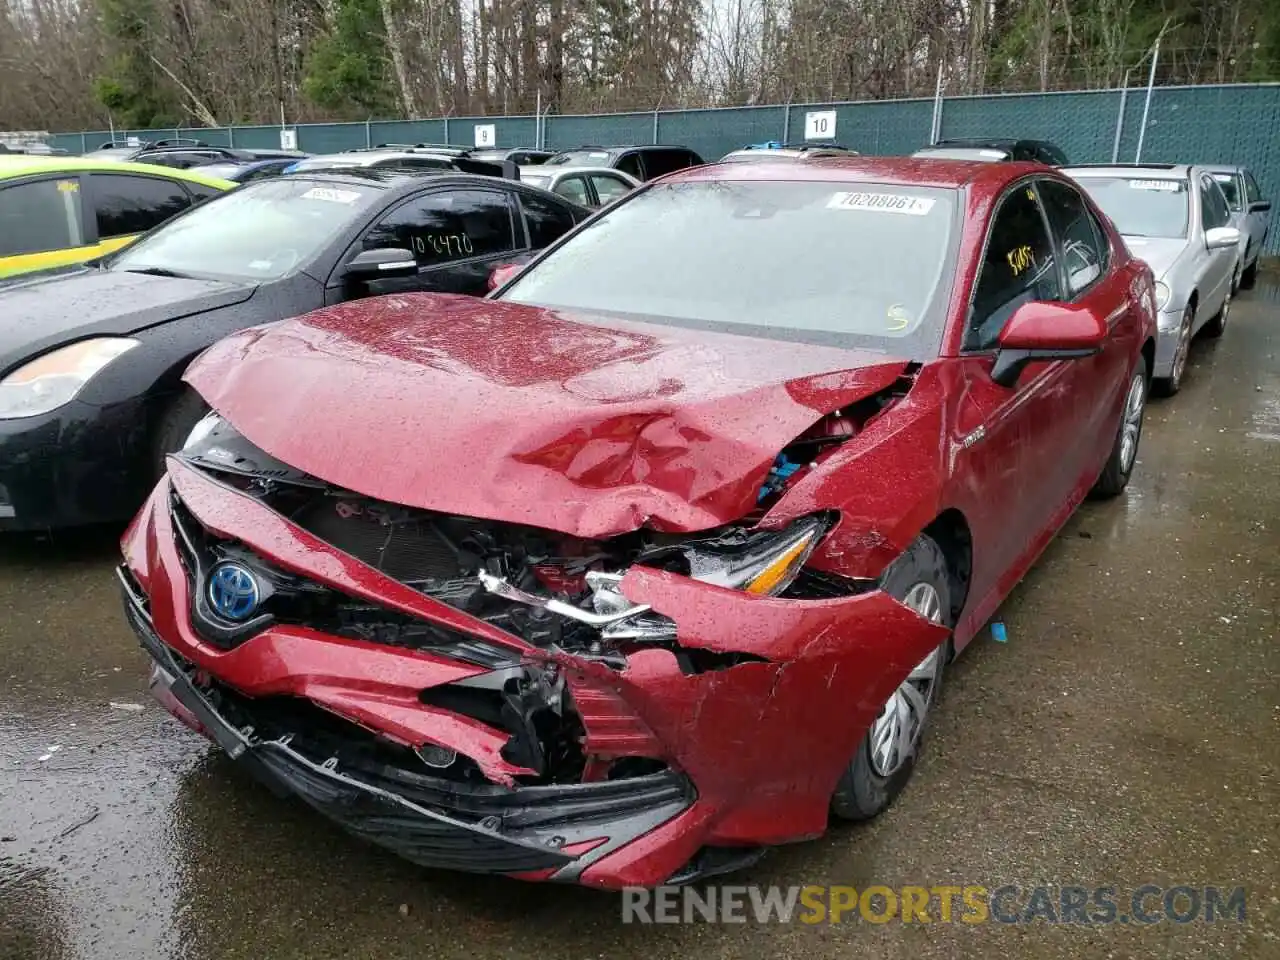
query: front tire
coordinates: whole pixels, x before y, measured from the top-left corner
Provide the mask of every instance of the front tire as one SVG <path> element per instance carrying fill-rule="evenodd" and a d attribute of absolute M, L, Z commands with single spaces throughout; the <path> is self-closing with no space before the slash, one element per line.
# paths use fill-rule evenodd
<path fill-rule="evenodd" d="M 937 700 L 950 650 L 949 638 L 922 660 L 893 694 L 860 742 L 858 750 L 841 777 L 831 800 L 831 814 L 840 820 L 863 821 L 879 815 L 893 803 L 910 778 L 920 751 L 929 712 Z M 888 570 L 883 581 L 884 590 L 928 619 L 947 626 L 952 626 L 949 570 L 942 550 L 932 538 L 922 534 Z"/>
<path fill-rule="evenodd" d="M 181 450 L 197 424 L 209 412 L 209 408 L 199 394 L 188 388 L 184 388 L 164 410 L 156 426 L 152 451 L 152 462 L 154 477 L 157 481 L 164 475 L 167 455 Z"/>
<path fill-rule="evenodd" d="M 1155 385 L 1161 395 L 1168 397 L 1175 395 L 1180 389 L 1190 348 L 1196 308 L 1194 304 L 1188 304 L 1184 311 L 1178 334 L 1179 338 L 1169 377 L 1157 380 Z"/>
<path fill-rule="evenodd" d="M 1108 498 L 1119 495 L 1127 486 L 1135 464 L 1142 430 L 1147 390 L 1147 366 L 1145 356 L 1140 355 L 1127 390 L 1119 429 L 1109 457 L 1091 492 L 1095 497 Z"/>
<path fill-rule="evenodd" d="M 1257 279 L 1258 265 L 1257 259 L 1241 272 L 1239 287 L 1245 290 L 1253 289 L 1256 284 Z"/>
<path fill-rule="evenodd" d="M 1233 296 L 1230 291 L 1226 297 L 1221 308 L 1218 313 L 1205 324 L 1203 334 L 1209 338 L 1219 338 L 1225 331 L 1232 304 Z"/>

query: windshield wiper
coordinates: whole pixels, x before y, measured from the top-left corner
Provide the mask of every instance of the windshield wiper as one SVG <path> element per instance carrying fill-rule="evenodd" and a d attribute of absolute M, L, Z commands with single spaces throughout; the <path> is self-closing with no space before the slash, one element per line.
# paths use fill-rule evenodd
<path fill-rule="evenodd" d="M 127 272 L 162 277 L 192 279 L 191 275 L 161 267 L 153 266 L 151 267 L 130 267 L 122 268 L 122 272 Z"/>

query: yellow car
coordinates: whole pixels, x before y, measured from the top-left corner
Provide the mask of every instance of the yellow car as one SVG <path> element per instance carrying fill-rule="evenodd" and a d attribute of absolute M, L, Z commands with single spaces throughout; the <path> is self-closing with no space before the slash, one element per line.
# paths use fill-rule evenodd
<path fill-rule="evenodd" d="M 184 170 L 147 164 L 115 162 L 84 157 L 49 157 L 0 154 L 0 277 L 35 270 L 87 261 L 117 249 L 190 206 L 237 186 L 233 182 L 199 173 L 197 168 Z"/>

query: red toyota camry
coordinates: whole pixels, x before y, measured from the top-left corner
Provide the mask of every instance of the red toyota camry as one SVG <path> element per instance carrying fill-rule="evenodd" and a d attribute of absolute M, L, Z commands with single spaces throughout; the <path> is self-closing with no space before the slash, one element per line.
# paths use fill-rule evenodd
<path fill-rule="evenodd" d="M 1152 278 L 1076 185 L 1042 165 L 858 159 L 696 167 L 648 185 L 589 221 L 484 300 L 431 294 L 370 298 L 238 334 L 209 349 L 186 376 L 214 412 L 199 424 L 123 540 L 126 615 L 155 662 L 151 687 L 168 708 L 265 780 L 363 837 L 424 865 L 611 887 L 686 881 L 748 864 L 766 847 L 821 835 L 831 818 L 862 820 L 884 811 L 910 778 L 944 673 L 1083 498 L 1122 492 L 1136 460 L 1156 328 Z"/>

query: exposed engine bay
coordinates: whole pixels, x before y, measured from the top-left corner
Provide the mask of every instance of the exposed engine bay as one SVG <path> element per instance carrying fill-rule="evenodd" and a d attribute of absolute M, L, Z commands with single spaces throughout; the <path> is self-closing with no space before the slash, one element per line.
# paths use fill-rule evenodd
<path fill-rule="evenodd" d="M 181 456 L 188 465 L 252 497 L 312 535 L 412 589 L 505 631 L 544 651 L 622 671 L 634 651 L 656 647 L 671 651 L 687 676 L 763 659 L 751 654 L 681 648 L 673 621 L 625 596 L 620 586 L 627 568 L 639 565 L 758 595 L 816 599 L 855 595 L 875 585 L 805 568 L 805 562 L 835 520 L 829 513 L 804 517 L 782 530 L 753 530 L 761 510 L 742 522 L 694 535 L 639 530 L 604 540 L 585 540 L 534 527 L 449 515 L 390 504 L 332 487 L 263 453 L 223 419 L 211 414 L 194 432 Z M 459 713 L 512 735 L 500 753 L 505 761 L 527 772 L 523 783 L 564 783 L 644 775 L 666 767 L 659 757 L 615 757 L 603 764 L 584 751 L 584 728 L 563 671 L 550 661 L 531 663 L 483 641 L 354 597 L 275 567 L 243 544 L 205 531 L 175 497 L 171 510 L 194 587 L 220 566 L 235 563 L 253 571 L 264 592 L 254 617 L 234 624 L 211 610 L 201 590 L 194 589 L 193 625 L 206 640 L 228 650 L 274 624 L 295 624 L 370 643 L 423 650 L 486 667 L 488 671 L 468 680 L 422 690 L 421 703 Z M 830 416 L 781 454 L 760 489 L 761 506 L 775 499 L 792 479 L 856 431 L 846 419 Z M 437 775 L 476 783 L 484 771 L 456 751 L 427 744 L 416 747 L 417 758 Z M 205 691 L 220 702 L 261 711 L 270 705 L 239 702 L 230 690 Z"/>
<path fill-rule="evenodd" d="M 213 416 L 193 435 L 183 458 L 257 498 L 310 533 L 402 583 L 543 648 L 556 648 L 584 657 L 617 658 L 636 645 L 675 645 L 675 625 L 647 608 L 630 602 L 618 587 L 627 568 L 637 564 L 666 570 L 719 586 L 765 595 L 815 599 L 856 594 L 869 584 L 805 568 L 805 562 L 835 519 L 829 515 L 807 516 L 781 532 L 753 530 L 760 511 L 738 523 L 695 535 L 638 531 L 599 541 L 583 540 L 539 528 L 443 514 L 386 503 L 330 487 L 283 464 L 253 446 L 223 420 Z M 838 415 L 829 417 L 781 453 L 761 488 L 760 504 L 775 500 L 793 478 L 824 458 L 838 443 L 856 432 L 849 421 Z M 385 629 L 370 627 L 367 639 L 384 642 Z"/>

